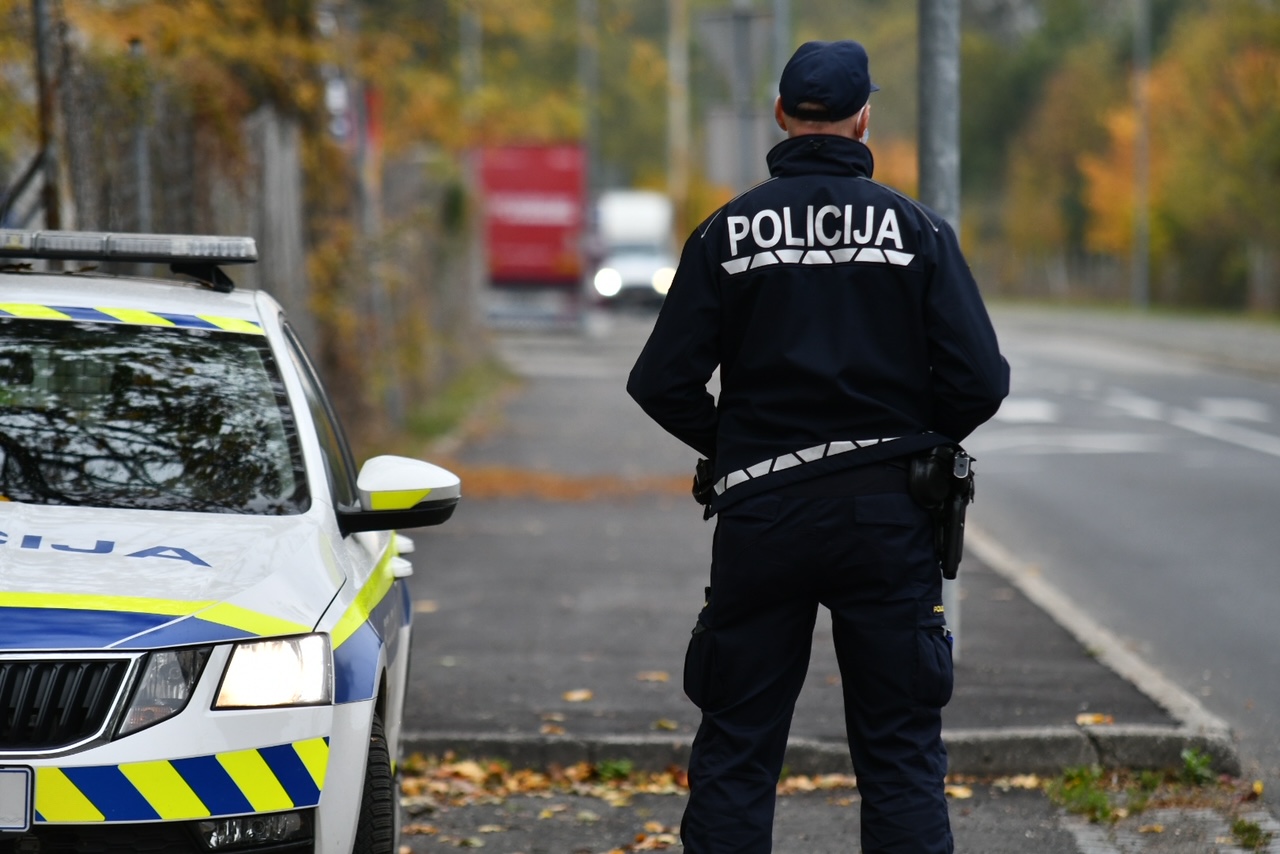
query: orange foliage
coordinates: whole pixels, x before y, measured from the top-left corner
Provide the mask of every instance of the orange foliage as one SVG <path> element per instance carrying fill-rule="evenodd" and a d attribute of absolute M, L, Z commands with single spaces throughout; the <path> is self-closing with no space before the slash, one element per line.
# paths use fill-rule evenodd
<path fill-rule="evenodd" d="M 31 83 L 23 78 L 20 72 L 33 67 L 33 53 L 30 43 L 31 22 L 28 18 L 29 3 L 24 0 L 0 0 L 0 56 L 7 65 L 6 73 L 0 76 L 0 113 L 6 117 L 0 132 L 0 161 L 16 156 L 23 147 L 23 143 L 34 138 L 36 134 L 35 110 L 28 93 Z"/>
<path fill-rule="evenodd" d="M 315 69 L 326 57 L 327 46 L 312 33 L 309 14 L 269 14 L 258 0 L 174 0 L 164 3 L 127 1 L 112 3 L 68 3 L 65 7 L 68 22 L 105 53 L 126 52 L 132 39 L 139 41 L 150 62 L 159 64 L 192 87 L 198 111 L 221 123 L 248 113 L 258 103 L 268 101 L 290 112 L 307 113 L 321 105 L 322 91 Z"/>
<path fill-rule="evenodd" d="M 547 501 L 575 502 L 654 495 L 670 495 L 689 496 L 691 487 L 691 478 L 687 476 L 654 476 L 630 479 L 607 475 L 568 475 L 554 472 L 498 466 L 471 466 L 450 461 L 443 464 L 463 480 L 468 499 L 531 498 Z"/>
<path fill-rule="evenodd" d="M 1105 123 L 1111 136 L 1111 148 L 1102 154 L 1081 154 L 1078 165 L 1086 181 L 1086 203 L 1092 215 L 1088 226 L 1086 243 L 1091 250 L 1106 253 L 1122 254 L 1128 252 L 1132 244 L 1134 216 L 1134 153 L 1138 127 L 1137 118 L 1132 106 L 1112 111 Z"/>
<path fill-rule="evenodd" d="M 877 182 L 887 185 L 910 196 L 916 196 L 918 184 L 918 161 L 917 146 L 913 140 L 899 137 L 875 137 L 874 130 L 870 144 L 874 158 L 874 177 Z"/>
<path fill-rule="evenodd" d="M 1224 236 L 1237 242 L 1280 240 L 1280 212 L 1274 201 L 1280 190 L 1280 118 L 1275 105 L 1280 102 L 1280 12 L 1263 10 L 1253 3 L 1225 2 L 1183 19 L 1165 55 L 1153 66 L 1147 85 L 1150 116 L 1150 195 L 1153 247 L 1157 257 L 1171 251 L 1194 252 L 1202 235 Z M 1099 251 L 1124 252 L 1131 243 L 1137 115 L 1132 105 L 1112 112 L 1107 123 L 1111 143 L 1103 154 L 1081 157 L 1090 214 L 1089 245 Z"/>
<path fill-rule="evenodd" d="M 1005 233 L 1016 248 L 1041 253 L 1069 248 L 1081 238 L 1078 212 L 1082 164 L 1107 147 L 1110 138 L 1107 107 L 1121 99 L 1125 88 L 1106 42 L 1089 42 L 1074 50 L 1050 79 L 1024 131 L 1010 150 L 1008 173 L 1008 199 L 1003 216 Z"/>

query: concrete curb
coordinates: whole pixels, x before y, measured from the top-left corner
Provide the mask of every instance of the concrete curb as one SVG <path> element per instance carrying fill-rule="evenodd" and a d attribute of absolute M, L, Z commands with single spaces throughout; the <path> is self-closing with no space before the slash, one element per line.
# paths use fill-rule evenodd
<path fill-rule="evenodd" d="M 1227 773 L 1240 773 L 1233 743 L 1219 734 L 1197 734 L 1184 727 L 1140 726 L 1090 726 L 1086 727 L 1046 727 L 943 731 L 949 754 L 949 770 L 952 775 L 996 776 L 1020 773 L 1055 774 L 1068 767 L 1093 764 L 1135 768 L 1181 768 L 1181 751 L 1192 747 L 1212 757 L 1215 769 Z M 459 756 L 507 761 L 514 767 L 541 769 L 555 765 L 566 767 L 580 762 L 629 761 L 637 770 L 660 771 L 672 766 L 687 768 L 691 736 L 611 736 L 584 738 L 510 734 L 406 733 L 403 740 L 406 753 L 439 757 L 449 753 Z M 811 775 L 853 772 L 845 743 L 791 739 L 784 762 L 788 773 Z"/>

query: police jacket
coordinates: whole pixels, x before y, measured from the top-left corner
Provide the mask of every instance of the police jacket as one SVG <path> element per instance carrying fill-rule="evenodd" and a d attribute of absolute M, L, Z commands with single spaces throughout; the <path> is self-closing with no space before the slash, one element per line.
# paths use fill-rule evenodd
<path fill-rule="evenodd" d="M 698 226 L 685 244 L 677 271 L 652 333 L 630 374 L 627 390 L 651 418 L 714 463 L 717 510 L 753 493 L 838 470 L 963 439 L 994 414 L 1008 391 L 1009 367 L 999 352 L 995 332 L 951 227 L 937 213 L 872 180 L 872 152 L 860 142 L 832 135 L 805 135 L 782 141 L 767 154 L 771 178 L 729 202 Z M 706 387 L 718 365 L 721 392 L 717 403 Z"/>

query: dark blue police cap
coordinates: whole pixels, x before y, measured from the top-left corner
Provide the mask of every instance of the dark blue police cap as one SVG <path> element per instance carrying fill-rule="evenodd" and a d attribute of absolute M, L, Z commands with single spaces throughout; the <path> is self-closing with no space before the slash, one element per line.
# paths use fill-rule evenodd
<path fill-rule="evenodd" d="M 870 79 L 867 53 L 861 44 L 850 40 L 828 42 L 812 41 L 801 45 L 787 63 L 780 78 L 779 93 L 784 113 L 796 118 L 814 121 L 836 121 L 854 115 L 865 105 L 871 93 L 880 89 Z M 801 103 L 822 105 L 821 109 L 799 107 Z"/>

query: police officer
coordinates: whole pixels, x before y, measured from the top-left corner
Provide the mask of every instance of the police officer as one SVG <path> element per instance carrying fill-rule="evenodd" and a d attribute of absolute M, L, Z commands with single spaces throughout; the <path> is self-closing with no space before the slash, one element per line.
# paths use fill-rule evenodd
<path fill-rule="evenodd" d="M 664 307 L 629 377 L 628 392 L 658 424 L 705 456 L 694 491 L 717 518 L 709 589 L 687 648 L 684 690 L 703 713 L 689 763 L 690 795 L 680 830 L 686 852 L 770 852 L 775 793 L 795 702 L 806 674 L 817 607 L 830 609 L 843 689 L 848 741 L 862 801 L 862 845 L 864 853 L 953 851 L 943 783 L 947 758 L 941 738 L 941 710 L 952 694 L 953 671 L 931 518 L 908 494 L 908 458 L 927 449 L 960 441 L 994 414 L 1008 390 L 1008 366 L 952 228 L 934 212 L 874 180 L 867 139 L 872 85 L 865 49 L 854 41 L 806 42 L 790 59 L 781 76 L 774 116 L 788 137 L 767 154 L 771 178 L 718 209 L 689 236 Z M 718 366 L 721 389 L 717 403 L 706 387 Z"/>

